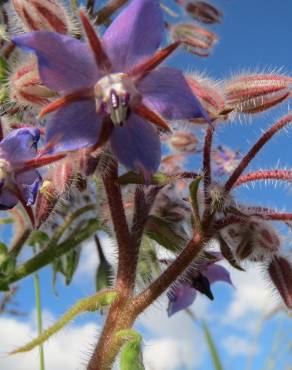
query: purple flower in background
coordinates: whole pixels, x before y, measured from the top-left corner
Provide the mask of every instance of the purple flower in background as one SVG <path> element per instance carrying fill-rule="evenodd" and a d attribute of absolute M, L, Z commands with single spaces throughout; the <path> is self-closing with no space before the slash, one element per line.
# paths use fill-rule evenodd
<path fill-rule="evenodd" d="M 239 152 L 226 147 L 218 146 L 219 147 L 215 149 L 212 154 L 212 158 L 214 162 L 215 166 L 214 170 L 216 175 L 219 176 L 223 176 L 232 172 L 239 163 L 241 158 Z"/>
<path fill-rule="evenodd" d="M 216 264 L 222 257 L 220 253 L 213 253 L 214 259 L 197 263 L 192 264 L 183 277 L 176 281 L 167 293 L 169 303 L 167 311 L 169 317 L 181 310 L 188 308 L 194 301 L 198 292 L 202 293 L 212 300 L 214 299 L 210 286 L 214 283 L 220 281 L 232 284 L 229 273 L 223 266 Z"/>
<path fill-rule="evenodd" d="M 50 113 L 47 121 L 46 142 L 57 142 L 53 151 L 67 151 L 89 146 L 97 147 L 110 138 L 111 149 L 120 162 L 128 168 L 148 175 L 156 171 L 160 162 L 161 152 L 159 136 L 153 124 L 165 130 L 170 128 L 164 119 L 171 120 L 188 119 L 202 117 L 208 118 L 197 98 L 192 93 L 181 72 L 172 68 L 156 68 L 166 57 L 176 49 L 179 43 L 175 43 L 161 50 L 156 52 L 163 39 L 164 23 L 158 0 L 133 0 L 112 23 L 100 40 L 84 13 L 80 12 L 81 19 L 88 39 L 89 46 L 73 38 L 53 32 L 32 32 L 14 38 L 14 43 L 20 47 L 36 53 L 38 59 L 39 71 L 42 82 L 49 88 L 59 93 L 62 97 L 44 109 L 42 115 Z"/>
<path fill-rule="evenodd" d="M 37 143 L 40 137 L 40 133 L 38 129 L 34 128 L 22 128 L 13 131 L 6 136 L 0 143 L 0 210 L 5 210 L 13 208 L 20 200 L 25 205 L 32 205 L 35 201 L 37 193 L 41 184 L 41 176 L 34 168 L 30 168 L 26 165 L 36 157 L 37 149 Z"/>

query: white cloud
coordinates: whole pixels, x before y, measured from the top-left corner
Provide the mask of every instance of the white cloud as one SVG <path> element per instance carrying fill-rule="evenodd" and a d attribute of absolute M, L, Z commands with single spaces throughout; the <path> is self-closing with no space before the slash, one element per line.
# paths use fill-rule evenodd
<path fill-rule="evenodd" d="M 174 339 L 169 337 L 165 337 L 157 340 L 149 341 L 145 346 L 143 354 L 144 364 L 146 370 L 175 370 L 183 368 L 192 369 L 192 356 L 193 352 L 192 349 L 191 344 L 184 341 Z"/>
<path fill-rule="evenodd" d="M 97 332 L 97 326 L 92 323 L 88 323 L 81 326 L 70 326 L 53 337 L 44 345 L 45 351 L 45 358 L 46 368 L 52 370 L 62 370 L 66 369 L 75 370 L 86 370 L 86 362 L 92 349 L 91 346 L 96 342 Z M 12 356 L 6 354 L 20 345 L 23 345 L 36 336 L 36 332 L 32 323 L 23 323 L 13 318 L 1 317 L 0 322 L 1 333 L 0 340 L 1 355 L 0 360 L 0 368 L 7 370 L 39 370 L 38 353 L 38 349 L 25 353 Z"/>
<path fill-rule="evenodd" d="M 185 365 L 189 369 L 199 368 L 202 362 L 206 347 L 201 330 L 197 324 L 183 311 L 176 314 L 168 319 L 166 310 L 167 304 L 167 298 L 164 296 L 150 308 L 143 313 L 138 321 L 138 323 L 160 339 L 146 343 L 145 350 L 146 361 L 149 370 L 178 369 L 178 360 L 181 369 Z M 209 302 L 202 297 L 198 297 L 192 309 L 197 319 L 208 316 L 208 308 Z M 167 361 L 169 357 L 172 361 Z M 169 346 L 165 345 L 169 342 Z M 170 365 L 171 362 L 175 365 Z"/>
<path fill-rule="evenodd" d="M 75 282 L 83 282 L 84 278 L 88 278 L 92 279 L 95 275 L 99 260 L 94 239 L 90 239 L 82 244 L 82 250 L 81 259 L 77 270 L 74 279 Z M 117 253 L 114 244 L 113 240 L 106 236 L 102 236 L 100 239 L 102 245 L 103 251 L 107 259 L 110 263 L 115 264 L 116 262 L 116 257 Z"/>
<path fill-rule="evenodd" d="M 233 356 L 241 355 L 246 357 L 256 353 L 258 349 L 255 343 L 249 340 L 240 337 L 235 335 L 230 335 L 223 339 L 223 345 L 228 354 L 232 355 Z"/>
<path fill-rule="evenodd" d="M 272 311 L 275 307 L 279 305 L 279 300 L 273 295 L 273 291 L 267 280 L 265 280 L 264 274 L 258 266 L 254 265 L 245 272 L 242 272 L 232 269 L 231 276 L 235 289 L 233 293 L 232 299 L 227 310 L 227 314 L 228 320 L 234 321 L 251 314 L 260 314 L 265 315 Z"/>

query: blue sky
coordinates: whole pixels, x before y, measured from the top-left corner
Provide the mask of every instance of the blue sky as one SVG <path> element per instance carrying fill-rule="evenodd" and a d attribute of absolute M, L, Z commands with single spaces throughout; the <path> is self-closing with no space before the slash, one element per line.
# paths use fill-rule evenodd
<path fill-rule="evenodd" d="M 283 313 L 263 322 L 263 327 L 259 334 L 255 333 L 263 315 L 272 310 L 278 302 L 260 271 L 253 267 L 246 274 L 232 271 L 235 289 L 219 284 L 214 287 L 215 302 L 211 303 L 201 296 L 192 307 L 195 315 L 208 321 L 226 370 L 232 369 L 241 370 L 291 369 L 292 358 L 284 347 L 292 343 L 292 323 Z M 221 37 L 210 58 L 201 59 L 182 51 L 170 60 L 171 64 L 187 70 L 205 71 L 212 78 L 223 79 L 244 70 L 257 71 L 269 70 L 282 67 L 284 71 L 291 74 L 291 43 L 289 38 L 292 34 L 292 3 L 288 0 L 213 0 L 215 4 L 224 11 L 224 23 L 212 28 Z M 136 326 L 145 336 L 145 350 L 153 357 L 161 357 L 161 361 L 154 364 L 153 369 L 157 370 L 212 369 L 206 350 L 199 323 L 193 323 L 184 312 L 168 320 L 165 309 L 165 301 L 161 300 L 156 304 L 155 310 L 145 314 Z M 51 271 L 47 268 L 41 271 L 42 301 L 45 312 L 46 322 L 52 322 L 53 317 L 58 317 L 78 299 L 90 294 L 94 291 L 94 278 L 92 274 L 97 263 L 97 258 L 90 244 L 86 245 L 81 267 L 70 287 L 64 287 L 63 281 L 58 281 L 57 286 L 58 296 L 54 294 L 51 282 Z M 95 314 L 89 314 L 77 320 L 56 339 L 51 339 L 46 349 L 47 357 L 58 357 L 57 352 L 63 344 L 65 352 L 71 350 L 65 346 L 66 342 L 71 343 L 71 348 L 76 353 L 69 358 L 75 369 L 83 369 L 78 364 L 78 358 L 88 358 L 88 352 L 95 339 L 94 323 L 100 324 L 103 320 Z M 0 340 L 1 348 L 9 349 L 7 342 L 14 347 L 33 336 L 34 327 L 33 320 L 30 316 L 34 309 L 34 299 L 33 278 L 29 277 L 23 281 L 17 299 L 21 310 L 27 312 L 29 317 L 15 319 L 0 318 L 0 331 L 5 328 Z M 278 109 L 257 117 L 248 125 L 236 121 L 221 126 L 215 138 L 216 142 L 240 149 L 244 153 L 260 134 L 260 130 L 268 126 L 288 110 L 288 103 Z M 261 153 L 251 165 L 252 169 L 292 166 L 291 131 L 277 136 Z M 291 192 L 283 187 L 266 187 L 257 185 L 255 189 L 242 189 L 238 195 L 243 201 L 292 210 Z M 37 358 L 37 351 L 30 357 L 0 358 L 0 368 L 4 370 L 20 369 L 29 370 L 30 361 Z M 272 351 L 274 345 L 276 354 L 285 351 L 274 368 L 266 366 L 265 361 Z M 73 369 L 68 363 L 61 363 L 50 361 L 47 370 Z M 248 365 L 249 351 L 256 350 L 251 366 Z M 178 359 L 183 356 L 187 359 L 185 367 Z M 196 169 L 197 161 L 189 163 L 190 168 Z M 89 332 L 92 336 L 90 340 L 85 338 Z M 161 365 L 163 359 L 165 367 Z"/>

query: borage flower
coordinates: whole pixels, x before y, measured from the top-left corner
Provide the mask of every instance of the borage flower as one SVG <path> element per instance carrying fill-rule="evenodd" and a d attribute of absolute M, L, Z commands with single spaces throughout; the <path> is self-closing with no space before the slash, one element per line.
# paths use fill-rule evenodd
<path fill-rule="evenodd" d="M 155 53 L 163 38 L 164 24 L 158 0 L 134 0 L 120 14 L 106 31 L 101 41 L 83 11 L 79 12 L 87 37 L 89 46 L 76 39 L 53 32 L 32 32 L 14 38 L 15 45 L 35 52 L 38 58 L 39 72 L 43 83 L 50 89 L 58 92 L 62 97 L 48 106 L 41 112 L 41 116 L 50 113 L 47 121 L 46 142 L 57 141 L 54 151 L 65 151 L 74 150 L 87 146 L 97 147 L 110 138 L 111 149 L 120 162 L 128 168 L 148 175 L 156 171 L 160 162 L 161 152 L 159 136 L 152 124 L 164 130 L 171 130 L 165 120 L 191 119 L 197 117 L 208 118 L 197 99 L 192 93 L 181 72 L 172 68 L 155 68 L 180 45 L 176 42 Z"/>
<path fill-rule="evenodd" d="M 193 263 L 185 274 L 181 278 L 177 280 L 167 293 L 169 303 L 167 311 L 169 316 L 170 316 L 181 310 L 188 308 L 194 301 L 198 292 L 202 293 L 212 300 L 214 299 L 210 286 L 214 283 L 220 281 L 232 284 L 229 273 L 223 266 L 216 264 L 222 257 L 220 253 L 212 253 L 214 260 Z"/>
<path fill-rule="evenodd" d="M 12 208 L 20 201 L 26 210 L 33 224 L 33 216 L 29 207 L 35 202 L 38 191 L 41 185 L 42 179 L 39 173 L 36 169 L 64 157 L 64 155 L 60 154 L 52 156 L 45 156 L 41 157 L 37 151 L 37 146 L 40 136 L 40 131 L 36 128 L 21 128 L 13 131 L 6 136 L 0 143 L 0 210 L 7 210 Z"/>

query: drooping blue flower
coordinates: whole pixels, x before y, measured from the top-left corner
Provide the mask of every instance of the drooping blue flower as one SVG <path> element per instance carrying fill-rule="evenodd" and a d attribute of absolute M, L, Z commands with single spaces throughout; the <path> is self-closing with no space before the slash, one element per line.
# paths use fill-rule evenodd
<path fill-rule="evenodd" d="M 40 131 L 36 128 L 22 128 L 13 131 L 6 136 L 0 143 L 0 210 L 5 210 L 13 208 L 20 200 L 25 205 L 32 205 L 35 201 L 42 180 L 40 175 L 36 169 L 27 167 L 27 164 L 36 157 L 37 149 L 37 144 L 40 137 Z"/>
<path fill-rule="evenodd" d="M 168 312 L 168 316 L 172 316 L 173 314 L 189 307 L 195 300 L 198 292 L 202 293 L 212 300 L 214 299 L 211 289 L 211 285 L 216 282 L 220 281 L 232 284 L 229 273 L 223 266 L 216 264 L 222 257 L 220 253 L 212 253 L 215 257 L 210 261 L 206 261 L 198 263 L 193 263 L 183 277 L 177 280 L 169 290 L 167 294 L 169 301 L 167 312 Z"/>
<path fill-rule="evenodd" d="M 69 151 L 88 146 L 95 146 L 104 141 L 104 136 L 110 137 L 110 146 L 119 161 L 128 168 L 148 175 L 156 171 L 160 162 L 161 153 L 159 135 L 153 124 L 166 129 L 168 126 L 164 119 L 174 120 L 202 117 L 208 118 L 198 100 L 192 93 L 181 72 L 172 68 L 156 68 L 178 45 L 178 43 L 156 52 L 163 39 L 164 25 L 162 14 L 158 0 L 133 0 L 112 23 L 100 41 L 85 14 L 81 12 L 81 18 L 89 43 L 90 48 L 84 43 L 68 36 L 50 32 L 32 32 L 13 38 L 14 43 L 21 48 L 35 52 L 38 59 L 40 77 L 44 85 L 60 94 L 61 98 L 45 109 L 45 113 L 49 114 L 47 119 L 46 142 L 57 141 L 54 151 Z"/>

